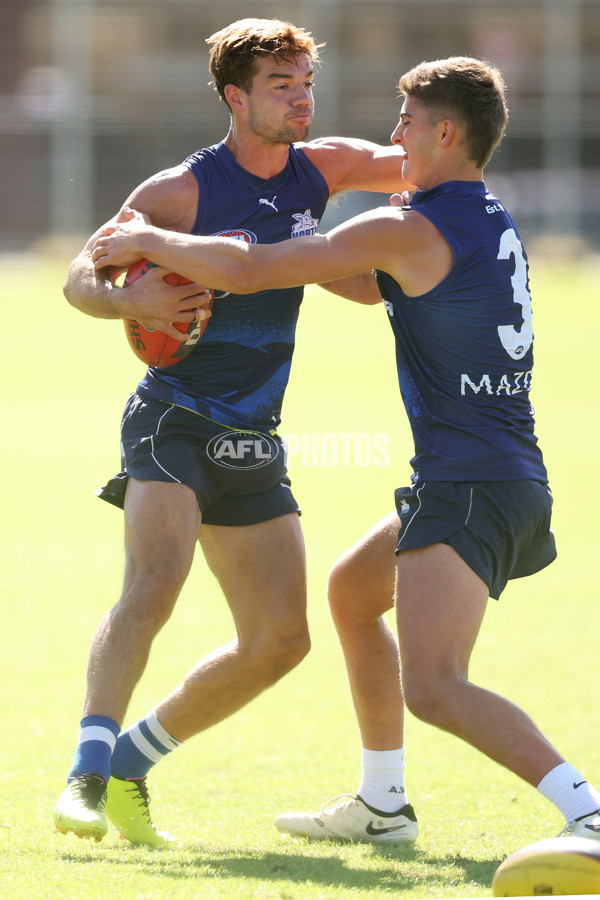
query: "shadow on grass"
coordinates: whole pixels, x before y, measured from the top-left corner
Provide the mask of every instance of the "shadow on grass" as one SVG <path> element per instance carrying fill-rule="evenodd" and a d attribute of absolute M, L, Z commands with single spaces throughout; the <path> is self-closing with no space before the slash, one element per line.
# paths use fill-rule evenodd
<path fill-rule="evenodd" d="M 268 877 L 274 881 L 290 882 L 296 885 L 309 884 L 319 884 L 362 891 L 377 890 L 399 891 L 436 885 L 465 883 L 489 889 L 494 872 L 501 861 L 478 861 L 471 859 L 450 857 L 443 859 L 428 856 L 417 851 L 382 851 L 378 849 L 375 854 L 379 857 L 376 869 L 365 866 L 359 868 L 336 855 L 318 858 L 274 853 L 265 854 L 262 858 L 240 858 L 224 856 L 214 862 L 219 877 L 264 879 Z"/>
<path fill-rule="evenodd" d="M 291 853 L 242 850 L 237 853 L 226 850 L 187 848 L 178 851 L 144 850 L 124 846 L 103 859 L 105 864 L 136 866 L 156 878 L 188 880 L 252 880 L 263 884 L 267 880 L 276 884 L 324 886 L 366 891 L 373 890 L 396 892 L 437 886 L 457 889 L 465 885 L 488 892 L 495 871 L 502 859 L 477 860 L 463 856 L 433 856 L 413 847 L 387 847 L 369 846 L 363 859 L 364 867 L 333 853 L 319 856 L 304 855 L 300 852 Z M 61 854 L 63 859 L 81 863 L 97 861 L 97 853 L 81 855 Z M 373 869 L 374 857 L 378 858 Z"/>

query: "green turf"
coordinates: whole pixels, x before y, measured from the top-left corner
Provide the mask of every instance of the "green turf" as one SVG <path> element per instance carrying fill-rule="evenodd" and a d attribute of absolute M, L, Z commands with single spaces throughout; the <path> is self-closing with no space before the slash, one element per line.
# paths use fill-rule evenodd
<path fill-rule="evenodd" d="M 294 489 L 301 502 L 308 552 L 312 653 L 298 669 L 231 720 L 185 744 L 152 774 L 155 820 L 186 840 L 182 849 L 170 852 L 130 848 L 112 832 L 99 846 L 53 832 L 50 814 L 69 767 L 76 740 L 88 643 L 99 618 L 119 593 L 123 555 L 121 514 L 92 495 L 118 465 L 118 426 L 124 398 L 143 371 L 127 347 L 120 323 L 93 320 L 69 309 L 60 291 L 65 265 L 25 258 L 3 261 L 2 298 L 4 341 L 3 537 L 0 548 L 4 581 L 0 811 L 0 880 L 5 896 L 87 898 L 240 897 L 324 900 L 360 897 L 488 897 L 494 869 L 508 852 L 561 829 L 560 815 L 529 787 L 454 739 L 409 718 L 407 729 L 407 785 L 422 828 L 414 850 L 306 843 L 282 838 L 271 825 L 278 811 L 317 807 L 331 796 L 357 788 L 359 745 L 341 658 L 323 595 L 327 570 L 338 554 L 391 507 L 393 488 L 408 482 L 411 446 L 395 383 L 391 334 L 381 308 L 360 308 L 311 288 L 307 294 L 282 429 L 309 441 L 324 434 L 389 435 L 389 465 L 310 465 L 310 455 L 291 460 Z M 539 431 L 554 490 L 559 560 L 545 573 L 510 586 L 500 604 L 491 604 L 472 665 L 472 677 L 516 701 L 532 714 L 560 750 L 598 784 L 600 775 L 594 671 L 599 623 L 596 600 L 595 567 L 599 489 L 596 477 L 599 304 L 597 265 L 562 266 L 538 260 L 533 279 L 537 365 L 533 396 Z M 156 640 L 149 667 L 131 702 L 129 719 L 146 712 L 201 655 L 233 636 L 228 612 L 200 556 L 171 621 Z"/>

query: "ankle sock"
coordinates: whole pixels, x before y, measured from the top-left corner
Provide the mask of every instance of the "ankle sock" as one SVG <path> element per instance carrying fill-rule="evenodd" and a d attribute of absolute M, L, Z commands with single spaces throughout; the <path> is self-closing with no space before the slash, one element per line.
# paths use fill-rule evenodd
<path fill-rule="evenodd" d="M 362 748 L 361 755 L 362 778 L 357 793 L 364 802 L 374 809 L 387 814 L 395 813 L 406 804 L 404 749 L 400 748 L 392 750 L 376 751 Z"/>
<path fill-rule="evenodd" d="M 537 790 L 558 808 L 569 822 L 592 813 L 600 808 L 600 793 L 591 785 L 587 781 L 582 774 L 569 763 L 563 762 L 550 771 L 537 786 Z"/>
<path fill-rule="evenodd" d="M 112 757 L 111 764 L 112 774 L 124 779 L 141 778 L 145 776 L 153 766 L 181 744 L 168 734 L 159 721 L 154 710 L 145 717 L 119 735 Z"/>
<path fill-rule="evenodd" d="M 86 774 L 95 773 L 101 776 L 105 781 L 109 780 L 111 768 L 111 757 L 120 729 L 118 724 L 111 718 L 99 715 L 89 715 L 82 718 L 80 725 L 78 744 L 74 761 L 68 776 L 68 781 L 78 774 Z"/>

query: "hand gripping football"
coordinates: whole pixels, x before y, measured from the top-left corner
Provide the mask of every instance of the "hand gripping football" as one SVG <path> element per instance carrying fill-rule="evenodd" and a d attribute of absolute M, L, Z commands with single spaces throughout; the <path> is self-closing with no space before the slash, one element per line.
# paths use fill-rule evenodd
<path fill-rule="evenodd" d="M 198 322 L 194 321 L 187 323 L 177 322 L 173 324 L 178 330 L 187 335 L 187 339 L 181 342 L 160 331 L 146 328 L 133 319 L 124 319 L 124 326 L 129 344 L 135 355 L 148 366 L 163 367 L 172 366 L 189 355 L 205 332 L 209 319 Z M 148 260 L 142 259 L 130 266 L 125 277 L 124 288 L 130 285 L 156 265 Z M 177 286 L 193 283 L 188 279 L 175 273 L 169 273 L 162 278 L 166 283 Z M 211 297 L 208 308 L 212 309 L 215 292 L 211 292 Z"/>

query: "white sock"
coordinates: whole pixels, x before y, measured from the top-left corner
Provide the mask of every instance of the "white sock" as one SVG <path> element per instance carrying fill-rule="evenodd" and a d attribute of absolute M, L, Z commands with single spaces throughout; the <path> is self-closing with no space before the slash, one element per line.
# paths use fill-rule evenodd
<path fill-rule="evenodd" d="M 560 810 L 568 822 L 588 815 L 600 809 L 600 794 L 570 763 L 566 762 L 557 766 L 548 773 L 537 786 L 537 790 Z"/>
<path fill-rule="evenodd" d="M 389 814 L 396 812 L 407 803 L 404 778 L 405 765 L 403 748 L 384 751 L 375 751 L 362 748 L 361 755 L 362 778 L 357 793 L 364 802 L 371 807 L 381 812 Z"/>

